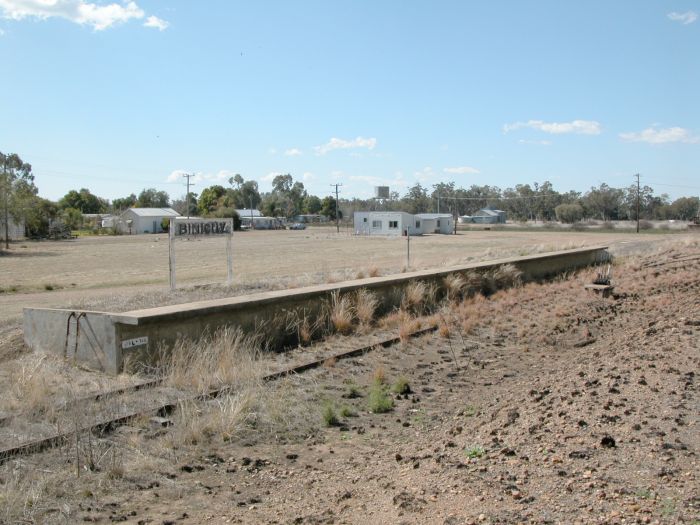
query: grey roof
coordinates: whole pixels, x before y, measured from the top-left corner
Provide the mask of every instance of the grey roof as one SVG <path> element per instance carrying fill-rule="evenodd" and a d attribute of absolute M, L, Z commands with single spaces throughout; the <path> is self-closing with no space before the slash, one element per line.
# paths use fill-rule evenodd
<path fill-rule="evenodd" d="M 136 215 L 140 217 L 179 217 L 180 215 L 178 212 L 171 208 L 130 208 L 126 211 L 131 211 Z"/>
<path fill-rule="evenodd" d="M 236 209 L 237 214 L 241 217 L 251 217 L 251 215 L 254 217 L 260 217 L 263 215 L 262 214 L 259 210 L 255 209 Z"/>
<path fill-rule="evenodd" d="M 421 214 L 417 214 L 416 217 L 422 219 L 433 219 L 448 218 L 452 218 L 452 214 L 440 213 L 423 213 Z"/>
<path fill-rule="evenodd" d="M 497 216 L 506 213 L 503 211 L 489 208 L 485 208 L 480 210 L 474 215 L 477 216 Z"/>

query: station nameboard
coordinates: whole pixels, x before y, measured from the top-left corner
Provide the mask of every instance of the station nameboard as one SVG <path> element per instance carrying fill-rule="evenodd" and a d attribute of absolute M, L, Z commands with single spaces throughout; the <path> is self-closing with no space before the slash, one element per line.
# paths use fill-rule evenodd
<path fill-rule="evenodd" d="M 204 235 L 206 236 L 231 234 L 232 226 L 232 219 L 181 219 L 177 218 L 173 220 L 173 232 L 175 236 L 195 236 Z"/>

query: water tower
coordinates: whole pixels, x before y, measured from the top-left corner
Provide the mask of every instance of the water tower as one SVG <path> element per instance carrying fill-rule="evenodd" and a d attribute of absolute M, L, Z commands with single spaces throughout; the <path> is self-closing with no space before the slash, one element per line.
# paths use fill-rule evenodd
<path fill-rule="evenodd" d="M 378 209 L 383 211 L 385 202 L 390 199 L 390 186 L 375 186 L 374 190 L 374 198 L 378 203 Z"/>

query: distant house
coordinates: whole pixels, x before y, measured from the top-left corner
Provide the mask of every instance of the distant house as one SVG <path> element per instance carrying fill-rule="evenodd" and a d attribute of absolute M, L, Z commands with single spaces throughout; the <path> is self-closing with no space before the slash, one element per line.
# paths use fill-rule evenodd
<path fill-rule="evenodd" d="M 241 216 L 241 224 L 243 229 L 271 230 L 278 229 L 284 229 L 284 223 L 283 219 L 274 217 L 254 216 L 252 218 L 249 216 Z"/>
<path fill-rule="evenodd" d="M 381 212 L 374 211 L 372 212 L 354 212 L 354 229 L 356 234 L 361 235 L 402 235 L 407 229 L 410 230 L 412 235 L 417 234 L 414 215 L 399 211 Z"/>
<path fill-rule="evenodd" d="M 415 219 L 419 219 L 421 232 L 427 234 L 433 233 L 440 234 L 449 234 L 453 233 L 454 225 L 453 221 L 454 219 L 451 214 L 429 213 L 424 213 L 422 214 L 417 214 Z"/>
<path fill-rule="evenodd" d="M 486 207 L 482 209 L 470 216 L 459 216 L 459 222 L 464 223 L 489 224 L 506 224 L 506 212 L 504 211 Z"/>
<path fill-rule="evenodd" d="M 129 208 L 120 215 L 117 223 L 117 227 L 120 233 L 134 234 L 153 233 L 164 233 L 162 225 L 163 219 L 168 219 L 176 217 L 181 217 L 179 213 L 171 208 Z"/>

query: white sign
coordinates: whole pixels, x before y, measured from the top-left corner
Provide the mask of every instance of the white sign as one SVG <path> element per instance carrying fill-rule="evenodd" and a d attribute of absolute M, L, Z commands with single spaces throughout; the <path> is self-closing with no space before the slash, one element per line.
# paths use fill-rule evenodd
<path fill-rule="evenodd" d="M 175 218 L 173 227 L 175 236 L 205 236 L 230 234 L 233 226 L 232 219 L 187 219 Z"/>
<path fill-rule="evenodd" d="M 122 349 L 129 349 L 138 346 L 148 345 L 148 336 L 144 336 L 142 337 L 135 338 L 122 341 Z"/>

